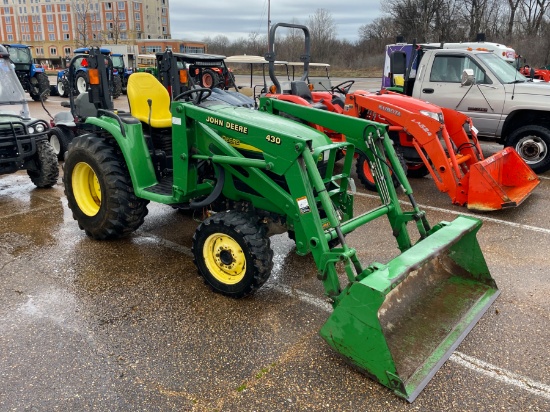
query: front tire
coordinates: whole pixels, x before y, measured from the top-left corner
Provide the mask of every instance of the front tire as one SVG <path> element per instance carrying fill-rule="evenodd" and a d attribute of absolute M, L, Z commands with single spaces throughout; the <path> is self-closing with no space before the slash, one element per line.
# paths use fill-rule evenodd
<path fill-rule="evenodd" d="M 74 135 L 71 130 L 60 127 L 54 127 L 50 130 L 49 137 L 49 141 L 58 159 L 59 160 L 63 160 L 64 154 L 67 150 L 69 144 L 74 137 Z"/>
<path fill-rule="evenodd" d="M 266 227 L 260 223 L 258 218 L 245 213 L 233 211 L 217 213 L 203 221 L 194 234 L 192 248 L 195 263 L 203 279 L 214 291 L 233 298 L 241 298 L 251 294 L 265 283 L 270 275 L 273 264 L 273 252 L 270 247 L 270 241 L 266 234 Z"/>
<path fill-rule="evenodd" d="M 550 156 L 549 152 L 550 146 L 550 130 L 546 127 L 535 125 L 529 125 L 517 129 L 512 133 L 507 141 L 506 146 L 510 146 L 514 148 L 531 169 L 537 174 L 542 173 L 550 169 Z"/>
<path fill-rule="evenodd" d="M 70 145 L 65 159 L 64 170 L 64 186 L 69 208 L 73 211 L 73 218 L 78 221 L 80 228 L 84 230 L 88 236 L 98 240 L 118 238 L 130 234 L 141 226 L 147 213 L 147 207 L 148 201 L 137 197 L 134 193 L 131 179 L 122 155 L 114 145 L 117 142 L 104 139 L 92 134 L 75 137 Z"/>
<path fill-rule="evenodd" d="M 68 97 L 69 95 L 69 83 L 67 79 L 66 78 L 62 78 L 62 79 L 58 81 L 57 86 L 58 94 L 62 97 Z"/>
<path fill-rule="evenodd" d="M 78 95 L 87 91 L 88 87 L 87 73 L 82 71 L 78 73 L 77 73 L 75 77 L 75 95 Z"/>
<path fill-rule="evenodd" d="M 27 169 L 27 173 L 31 179 L 32 182 L 39 188 L 49 188 L 56 184 L 59 176 L 59 171 L 57 157 L 49 142 L 45 141 L 38 141 L 34 162 L 37 168 Z"/>

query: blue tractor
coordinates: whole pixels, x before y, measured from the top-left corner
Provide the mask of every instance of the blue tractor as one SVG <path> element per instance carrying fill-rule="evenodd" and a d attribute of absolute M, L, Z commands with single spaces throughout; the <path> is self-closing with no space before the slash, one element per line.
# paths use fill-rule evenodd
<path fill-rule="evenodd" d="M 74 96 L 76 96 L 87 91 L 89 86 L 87 59 L 79 59 L 75 68 L 75 75 L 72 84 L 69 82 L 68 71 L 67 69 L 59 71 L 57 75 L 57 89 L 60 96 L 64 97 L 68 97 L 71 89 Z M 110 75 L 110 92 L 114 100 L 122 94 L 122 82 L 120 76 L 114 72 L 112 78 Z M 89 55 L 90 51 L 90 48 L 86 47 L 84 48 L 79 48 L 74 50 L 74 55 Z M 111 50 L 104 48 L 100 48 L 102 54 L 110 58 L 111 54 Z"/>
<path fill-rule="evenodd" d="M 35 66 L 30 47 L 26 45 L 18 44 L 4 44 L 3 46 L 6 48 L 9 54 L 9 58 L 14 67 L 17 76 L 24 90 L 30 94 L 31 98 L 35 101 L 39 101 L 41 98 L 45 100 L 50 94 L 50 85 L 48 77 L 43 68 Z"/>

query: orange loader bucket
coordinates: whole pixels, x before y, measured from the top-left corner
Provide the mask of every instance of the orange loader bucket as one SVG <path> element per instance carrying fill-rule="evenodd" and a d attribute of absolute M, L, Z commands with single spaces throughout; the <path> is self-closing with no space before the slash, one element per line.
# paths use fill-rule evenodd
<path fill-rule="evenodd" d="M 467 208 L 480 211 L 489 211 L 518 206 L 523 202 L 540 182 L 538 177 L 512 147 L 508 147 L 491 156 L 470 166 L 469 175 L 469 184 Z"/>

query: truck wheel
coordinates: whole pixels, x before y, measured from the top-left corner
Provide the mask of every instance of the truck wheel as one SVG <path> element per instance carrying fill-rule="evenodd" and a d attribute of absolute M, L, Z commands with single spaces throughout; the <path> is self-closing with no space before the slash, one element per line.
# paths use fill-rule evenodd
<path fill-rule="evenodd" d="M 81 71 L 76 74 L 75 79 L 75 95 L 78 95 L 87 91 L 88 88 L 87 73 Z"/>
<path fill-rule="evenodd" d="M 69 84 L 67 79 L 65 78 L 64 78 L 57 82 L 57 88 L 58 92 L 61 97 L 68 97 L 69 95 Z"/>
<path fill-rule="evenodd" d="M 118 75 L 114 75 L 113 78 L 113 84 L 112 97 L 113 99 L 117 99 L 122 93 L 122 84 L 121 79 Z"/>
<path fill-rule="evenodd" d="M 208 69 L 204 69 L 202 74 L 201 79 L 202 86 L 206 88 L 212 88 L 216 87 L 219 83 L 220 81 L 217 74 L 212 70 Z"/>
<path fill-rule="evenodd" d="M 118 238 L 129 234 L 141 226 L 147 213 L 147 207 L 148 201 L 137 197 L 134 193 L 131 179 L 122 155 L 115 147 L 109 144 L 110 140 L 115 144 L 114 139 L 107 140 L 92 134 L 87 134 L 75 137 L 69 146 L 64 165 L 64 179 L 65 192 L 73 217 L 88 236 L 100 240 Z"/>
<path fill-rule="evenodd" d="M 31 86 L 30 91 L 30 96 L 34 101 L 38 101 L 42 98 L 46 101 L 50 93 L 50 85 L 48 77 L 45 73 L 42 72 L 34 74 L 36 75 L 30 79 Z"/>
<path fill-rule="evenodd" d="M 54 127 L 50 130 L 49 137 L 49 141 L 58 159 L 59 160 L 63 160 L 64 153 L 67 151 L 69 144 L 74 137 L 73 132 L 69 129 L 58 127 Z"/>
<path fill-rule="evenodd" d="M 36 167 L 35 169 L 27 169 L 27 173 L 31 179 L 32 182 L 39 188 L 46 188 L 51 187 L 56 184 L 59 176 L 59 171 L 57 157 L 49 142 L 45 141 L 37 142 L 37 148 L 34 160 Z"/>
<path fill-rule="evenodd" d="M 549 152 L 550 144 L 550 130 L 546 127 L 535 125 L 530 125 L 519 128 L 512 133 L 508 139 L 506 146 L 512 146 L 532 170 L 536 173 L 542 173 L 550 169 L 550 156 Z"/>
<path fill-rule="evenodd" d="M 273 252 L 270 247 L 270 241 L 266 234 L 266 227 L 259 223 L 258 219 L 248 214 L 234 211 L 217 213 L 203 221 L 196 231 L 193 237 L 192 251 L 194 256 L 194 262 L 204 280 L 214 291 L 233 298 L 240 298 L 251 294 L 265 283 L 270 275 L 273 264 Z"/>

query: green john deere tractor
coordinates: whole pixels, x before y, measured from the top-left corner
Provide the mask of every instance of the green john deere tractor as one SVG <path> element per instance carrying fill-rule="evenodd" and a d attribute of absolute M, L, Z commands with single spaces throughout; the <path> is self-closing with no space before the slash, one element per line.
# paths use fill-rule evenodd
<path fill-rule="evenodd" d="M 273 256 L 269 235 L 286 231 L 291 232 L 299 255 L 311 254 L 334 310 L 320 332 L 323 339 L 352 364 L 408 401 L 412 402 L 500 293 L 490 274 L 475 235 L 482 224 L 476 218 L 462 217 L 430 227 L 424 212 L 415 204 L 411 189 L 392 146 L 385 125 L 318 110 L 281 101 L 263 98 L 257 111 L 209 100 L 210 89 L 190 89 L 175 97 L 168 111 L 169 94 L 150 73 L 135 73 L 129 79 L 130 114 L 104 110 L 84 121 L 97 128 L 95 132 L 75 137 L 68 150 L 64 166 L 64 184 L 69 206 L 80 227 L 93 239 L 114 239 L 134 232 L 144 221 L 149 201 L 180 207 L 201 208 L 222 203 L 226 206 L 203 221 L 196 230 L 191 244 L 195 262 L 206 283 L 219 293 L 236 298 L 247 296 L 262 286 L 271 274 Z M 363 265 L 344 236 L 377 218 L 386 217 L 401 253 L 389 262 Z M 381 202 L 379 207 L 358 215 L 354 214 L 351 171 L 355 151 L 371 160 Z M 327 136 L 299 122 L 274 115 L 281 110 L 302 121 L 318 124 L 346 135 L 346 142 L 333 144 Z M 411 202 L 411 211 L 402 211 L 390 174 L 396 174 Z M 99 83 L 107 81 L 101 59 L 98 69 Z M 420 239 L 413 245 L 408 228 L 409 222 Z M 343 163 L 336 166 L 336 155 L 344 149 Z M 340 284 L 339 270 L 347 281 Z M 97 84 L 91 84 L 92 94 Z"/>

